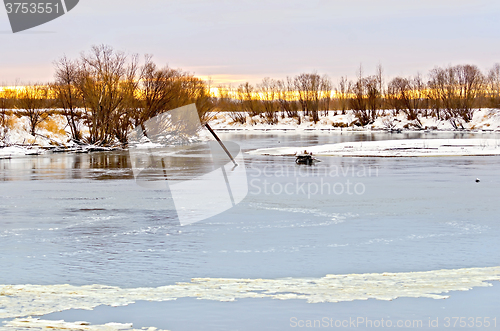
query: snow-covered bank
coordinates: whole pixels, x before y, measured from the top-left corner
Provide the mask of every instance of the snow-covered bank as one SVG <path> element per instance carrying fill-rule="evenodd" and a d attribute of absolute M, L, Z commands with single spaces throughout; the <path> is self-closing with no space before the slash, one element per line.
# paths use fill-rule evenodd
<path fill-rule="evenodd" d="M 345 115 L 340 115 L 341 111 L 329 111 L 327 116 L 322 115 L 317 123 L 312 122 L 311 118 L 302 114 L 297 118 L 291 118 L 278 116 L 277 124 L 267 124 L 265 116 L 258 115 L 251 117 L 247 114 L 239 114 L 246 118 L 246 123 L 240 123 L 233 120 L 234 114 L 228 112 L 212 113 L 210 124 L 213 130 L 237 132 L 277 132 L 335 132 L 348 131 L 365 132 L 385 130 L 393 132 L 410 131 L 455 131 L 457 126 L 463 131 L 488 133 L 493 132 L 500 132 L 500 109 L 482 109 L 475 112 L 473 118 L 469 123 L 457 122 L 454 127 L 450 121 L 444 120 L 439 120 L 434 117 L 420 117 L 420 123 L 407 120 L 406 115 L 401 112 L 396 116 L 391 115 L 392 111 L 385 111 L 386 115 L 380 115 L 373 124 L 363 127 L 354 125 L 356 119 L 352 111 L 347 111 Z M 61 115 L 52 114 L 48 119 L 40 124 L 34 136 L 29 133 L 28 118 L 11 115 L 8 120 L 9 128 L 5 136 L 0 136 L 0 158 L 8 158 L 20 156 L 41 154 L 47 151 L 61 152 L 66 151 L 83 153 L 107 149 L 97 146 L 77 144 L 71 140 L 71 134 L 65 118 Z M 467 149 L 447 151 L 442 145 L 437 153 L 434 149 L 428 151 L 427 155 L 445 155 L 449 152 L 453 155 L 483 155 L 484 151 Z M 388 156 L 380 151 L 383 146 L 369 152 L 380 156 Z M 88 134 L 88 128 L 81 122 L 81 129 L 84 136 Z M 497 155 L 495 149 L 489 148 L 486 155 Z M 295 151 L 273 152 L 280 154 L 293 154 Z M 409 152 L 400 151 L 400 155 L 411 156 Z M 383 147 L 384 150 L 397 148 L 402 149 L 398 146 L 390 147 Z M 419 154 L 424 154 L 424 149 L 419 147 Z M 356 150 L 366 156 L 366 150 Z M 317 154 L 323 154 L 322 149 L 317 152 L 311 150 Z M 209 133 L 202 130 L 202 136 Z M 356 157 L 356 152 L 348 154 Z M 335 151 L 335 155 L 339 155 L 339 151 Z M 391 157 L 395 152 L 390 152 Z"/>
<path fill-rule="evenodd" d="M 320 120 L 315 124 L 309 116 L 300 115 L 300 119 L 296 118 L 291 118 L 278 116 L 278 122 L 275 124 L 267 124 L 264 116 L 255 116 L 251 117 L 247 114 L 242 115 L 247 119 L 244 124 L 234 121 L 229 112 L 213 114 L 210 124 L 215 130 L 244 131 L 271 131 L 275 130 L 320 131 L 330 130 L 346 131 L 395 130 L 420 130 L 443 131 L 452 131 L 456 129 L 449 120 L 440 120 L 434 117 L 420 117 L 420 124 L 414 121 L 408 121 L 405 113 L 401 112 L 396 116 L 393 116 L 391 111 L 386 111 L 386 114 L 378 117 L 373 124 L 363 127 L 353 125 L 356 119 L 352 111 L 347 111 L 345 115 L 340 115 L 340 111 L 329 111 L 327 116 L 320 116 Z M 500 132 L 500 111 L 497 109 L 482 109 L 475 112 L 472 121 L 467 123 L 461 122 L 456 123 L 460 129 L 472 131 L 480 131 L 491 132 L 496 131 Z"/>
<path fill-rule="evenodd" d="M 5 135 L 1 137 L 0 142 L 0 159 L 30 155 L 36 155 L 45 153 L 48 149 L 58 147 L 69 147 L 75 145 L 70 140 L 70 133 L 66 129 L 66 121 L 64 117 L 60 115 L 52 115 L 45 121 L 40 124 L 36 131 L 35 137 L 29 133 L 28 119 L 24 117 L 19 118 L 14 115 L 8 117 L 9 128 Z"/>
<path fill-rule="evenodd" d="M 14 115 L 9 116 L 8 121 L 8 129 L 5 137 L 0 142 L 0 147 L 2 144 L 11 145 L 26 145 L 49 146 L 54 146 L 63 145 L 67 143 L 71 137 L 69 129 L 65 118 L 61 115 L 52 114 L 49 118 L 38 125 L 35 136 L 30 134 L 28 117 L 18 117 Z"/>
<path fill-rule="evenodd" d="M 29 131 L 28 119 L 24 117 L 19 118 L 13 114 L 8 118 L 9 128 L 4 136 L 0 141 L 0 159 L 31 155 L 37 155 L 49 152 L 65 152 L 86 153 L 96 151 L 106 151 L 115 150 L 116 148 L 107 147 L 78 143 L 78 144 L 71 139 L 71 133 L 67 125 L 66 119 L 61 115 L 53 114 L 46 120 L 40 123 L 36 131 L 35 136 L 31 135 Z M 82 132 L 88 135 L 88 129 L 82 123 Z"/>
<path fill-rule="evenodd" d="M 0 159 L 4 159 L 13 157 L 29 155 L 36 155 L 40 154 L 44 151 L 43 150 L 37 147 L 12 146 L 10 146 L 6 147 L 0 148 Z"/>
<path fill-rule="evenodd" d="M 277 156 L 296 155 L 304 152 L 311 153 L 318 156 L 342 156 L 361 157 L 365 156 L 376 157 L 405 157 L 428 156 L 489 156 L 500 155 L 500 139 L 414 139 L 410 140 L 388 140 L 384 141 L 350 142 L 304 147 L 267 148 L 250 151 L 247 153 L 258 155 L 272 155 Z"/>
<path fill-rule="evenodd" d="M 41 147 L 36 145 L 29 146 L 29 145 L 24 146 L 20 145 L 4 146 L 0 146 L 0 159 L 8 159 L 14 157 L 35 155 L 39 155 L 47 153 L 60 153 L 64 152 L 81 153 L 86 153 L 100 151 L 111 151 L 116 150 L 119 148 L 108 147 L 104 147 L 86 144 L 82 145 L 78 145 L 74 143 L 71 143 L 64 146 L 57 147 L 53 146 L 45 146 Z"/>
<path fill-rule="evenodd" d="M 416 130 L 443 131 L 453 131 L 457 129 L 447 120 L 439 120 L 434 117 L 420 117 L 420 123 L 407 120 L 406 116 L 402 111 L 396 116 L 392 116 L 392 111 L 387 110 L 384 115 L 380 115 L 372 124 L 362 127 L 354 125 L 356 119 L 352 111 L 348 111 L 342 116 L 340 111 L 329 111 L 327 116 L 322 115 L 317 123 L 313 122 L 311 117 L 301 114 L 299 118 L 291 118 L 278 116 L 277 124 L 267 124 L 265 116 L 258 115 L 251 117 L 247 114 L 240 114 L 246 119 L 246 123 L 240 123 L 233 120 L 230 112 L 213 113 L 207 117 L 211 118 L 210 125 L 214 130 L 245 131 L 315 131 L 367 131 L 376 130 L 399 131 L 407 130 L 412 131 Z M 9 129 L 5 138 L 0 136 L 0 145 L 34 145 L 42 147 L 57 146 L 71 146 L 70 140 L 71 134 L 65 118 L 61 115 L 53 114 L 45 121 L 40 124 L 36 131 L 36 135 L 32 136 L 29 132 L 28 118 L 13 115 L 9 117 Z M 500 109 L 482 109 L 475 111 L 472 121 L 467 123 L 461 122 L 456 123 L 460 130 L 476 132 L 500 132 Z M 88 128 L 81 122 L 81 130 L 84 135 L 88 135 Z"/>

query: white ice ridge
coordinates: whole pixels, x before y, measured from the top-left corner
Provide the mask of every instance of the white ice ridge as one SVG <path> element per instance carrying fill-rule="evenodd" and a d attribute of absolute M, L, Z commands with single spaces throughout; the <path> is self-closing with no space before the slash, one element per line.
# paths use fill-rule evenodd
<path fill-rule="evenodd" d="M 60 321 L 42 320 L 37 318 L 27 317 L 29 318 L 15 319 L 6 323 L 3 327 L 0 325 L 0 331 L 29 330 L 37 331 L 40 330 L 65 331 L 69 330 L 76 331 L 163 331 L 153 327 L 140 329 L 134 329 L 131 323 L 124 324 L 120 323 L 109 323 L 102 325 L 92 325 L 86 322 L 70 322 Z"/>
<path fill-rule="evenodd" d="M 295 155 L 305 151 L 314 155 L 321 156 L 384 157 L 405 157 L 428 156 L 487 156 L 500 155 L 500 139 L 401 139 L 399 140 L 349 142 L 303 147 L 288 147 L 259 149 L 247 152 L 250 154 L 282 156 L 289 155 Z"/>
<path fill-rule="evenodd" d="M 249 279 L 195 278 L 188 283 L 180 283 L 154 288 L 123 288 L 99 285 L 76 286 L 68 285 L 0 285 L 0 318 L 11 318 L 31 316 L 42 316 L 49 313 L 72 309 L 82 309 L 91 310 L 99 305 L 124 306 L 142 300 L 158 302 L 172 300 L 179 298 L 193 298 L 218 301 L 232 301 L 245 298 L 269 298 L 282 300 L 295 299 L 305 300 L 310 303 L 333 302 L 374 299 L 383 300 L 391 300 L 401 297 L 444 299 L 449 297 L 443 294 L 452 291 L 466 291 L 476 287 L 493 286 L 488 281 L 500 281 L 500 267 L 487 267 L 483 268 L 472 268 L 399 273 L 379 273 L 330 275 L 320 278 Z"/>

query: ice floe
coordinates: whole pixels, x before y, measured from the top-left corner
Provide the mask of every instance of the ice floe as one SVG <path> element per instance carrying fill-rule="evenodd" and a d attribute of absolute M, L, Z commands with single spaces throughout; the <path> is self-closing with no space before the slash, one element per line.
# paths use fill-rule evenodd
<path fill-rule="evenodd" d="M 107 323 L 103 325 L 92 325 L 86 322 L 73 322 L 57 321 L 45 320 L 29 317 L 22 319 L 16 319 L 6 322 L 4 326 L 0 326 L 0 331 L 25 330 L 50 330 L 57 331 L 61 330 L 86 331 L 163 331 L 153 327 L 138 329 L 134 329 L 132 323 L 121 324 L 123 323 Z"/>
<path fill-rule="evenodd" d="M 91 310 L 99 305 L 118 306 L 125 306 L 140 300 L 156 302 L 174 300 L 181 298 L 193 298 L 218 301 L 231 301 L 248 298 L 266 298 L 283 300 L 294 299 L 305 300 L 309 303 L 338 302 L 370 299 L 391 300 L 402 297 L 443 299 L 447 298 L 450 291 L 466 291 L 476 287 L 493 286 L 489 281 L 500 281 L 500 267 L 487 267 L 483 268 L 474 268 L 395 273 L 377 273 L 330 275 L 320 278 L 249 279 L 199 278 L 195 278 L 188 282 L 154 288 L 126 288 L 98 285 L 75 286 L 69 285 L 0 285 L 0 318 L 21 318 L 29 316 L 42 316 L 50 313 L 73 309 Z"/>
<path fill-rule="evenodd" d="M 291 155 L 302 153 L 306 150 L 314 155 L 321 156 L 384 157 L 406 157 L 429 156 L 489 156 L 500 155 L 500 139 L 401 139 L 399 140 L 349 142 L 303 147 L 287 147 L 259 149 L 247 152 L 250 154 L 282 156 Z"/>

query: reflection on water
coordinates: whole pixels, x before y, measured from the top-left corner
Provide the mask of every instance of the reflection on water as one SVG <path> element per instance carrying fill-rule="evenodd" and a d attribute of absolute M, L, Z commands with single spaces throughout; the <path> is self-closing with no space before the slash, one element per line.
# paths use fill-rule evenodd
<path fill-rule="evenodd" d="M 0 160 L 0 181 L 17 181 L 49 179 L 76 179 L 91 178 L 99 180 L 112 179 L 128 179 L 133 178 L 127 153 L 123 151 L 115 152 L 97 152 L 86 154 L 63 153 L 47 154 L 37 156 L 13 158 Z"/>
<path fill-rule="evenodd" d="M 85 154 L 60 153 L 0 160 L 0 181 L 16 181 L 39 180 L 48 179 L 52 180 L 75 179 L 112 180 L 125 179 L 134 179 L 129 153 L 128 151 L 115 151 L 111 152 L 97 152 Z M 186 155 L 165 157 L 162 164 L 157 165 L 161 168 L 169 169 L 169 175 L 177 179 L 184 177 L 188 177 L 208 171 L 206 163 L 201 158 L 196 155 L 188 155 L 191 157 L 186 157 Z M 191 153 L 204 153 L 204 150 L 198 150 Z M 152 173 L 158 174 L 158 171 Z M 208 165 L 210 169 L 212 165 Z"/>
<path fill-rule="evenodd" d="M 101 180 L 124 179 L 133 179 L 129 151 L 114 151 L 112 152 L 97 152 L 86 154 L 65 153 L 59 154 L 49 154 L 9 159 L 0 159 L 0 181 L 55 179 L 90 179 Z M 301 146 L 307 147 L 322 144 L 356 141 L 368 141 L 398 139 L 416 139 L 427 138 L 431 139 L 480 138 L 499 139 L 500 135 L 495 133 L 485 134 L 462 132 L 429 133 L 413 132 L 394 134 L 383 132 L 337 132 L 320 134 L 268 133 L 264 134 L 220 133 L 219 135 L 223 140 L 236 142 L 241 146 L 243 151 L 251 149 L 274 147 Z M 198 158 L 209 151 L 205 145 L 196 145 L 190 152 L 163 159 L 165 163 L 161 166 L 169 169 L 169 175 L 176 179 L 181 179 L 199 174 L 205 173 L 212 167 Z"/>

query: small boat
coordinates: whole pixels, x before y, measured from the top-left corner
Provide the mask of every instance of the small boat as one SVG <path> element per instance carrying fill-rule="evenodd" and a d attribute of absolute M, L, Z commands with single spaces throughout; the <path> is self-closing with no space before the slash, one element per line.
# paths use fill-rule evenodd
<path fill-rule="evenodd" d="M 297 155 L 296 156 L 296 161 L 294 161 L 298 164 L 312 165 L 315 162 L 319 162 L 321 161 L 315 158 L 310 154 L 299 154 Z"/>

